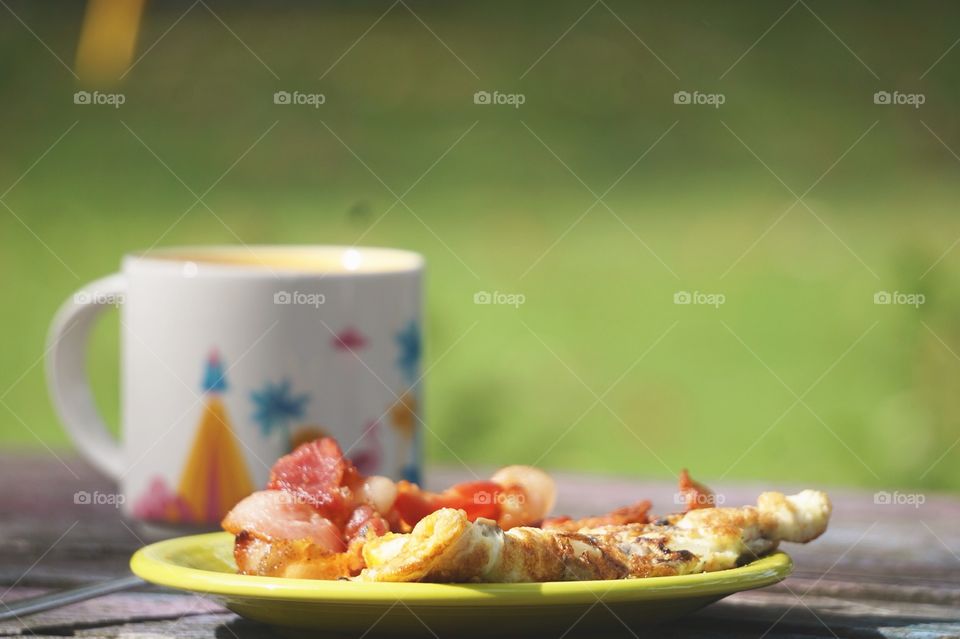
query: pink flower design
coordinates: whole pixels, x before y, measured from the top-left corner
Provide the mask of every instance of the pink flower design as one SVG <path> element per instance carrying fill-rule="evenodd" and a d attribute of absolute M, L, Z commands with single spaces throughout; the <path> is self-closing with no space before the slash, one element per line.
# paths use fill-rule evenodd
<path fill-rule="evenodd" d="M 337 350 L 352 351 L 356 351 L 366 347 L 368 340 L 359 330 L 353 327 L 348 327 L 331 338 L 331 346 Z"/>
<path fill-rule="evenodd" d="M 156 476 L 151 481 L 146 491 L 138 498 L 133 507 L 133 513 L 136 518 L 154 521 L 181 522 L 189 522 L 192 518 L 189 507 L 181 496 L 171 491 L 162 477 Z"/>

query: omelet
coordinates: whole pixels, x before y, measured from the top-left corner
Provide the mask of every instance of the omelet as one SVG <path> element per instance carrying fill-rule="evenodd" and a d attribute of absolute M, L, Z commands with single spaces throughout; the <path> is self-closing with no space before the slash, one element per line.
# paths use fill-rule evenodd
<path fill-rule="evenodd" d="M 365 567 L 355 579 L 359 581 L 402 582 L 531 582 L 620 579 L 708 572 L 732 568 L 775 550 L 781 541 L 807 543 L 825 532 L 833 508 L 826 493 L 807 490 L 792 496 L 771 492 L 761 494 L 756 505 L 737 508 L 703 508 L 658 519 L 651 522 L 583 528 L 577 531 L 520 527 L 503 530 L 493 520 L 479 519 L 471 523 L 463 511 L 447 508 L 436 511 L 419 522 L 409 534 L 388 534 L 365 542 L 362 551 Z"/>

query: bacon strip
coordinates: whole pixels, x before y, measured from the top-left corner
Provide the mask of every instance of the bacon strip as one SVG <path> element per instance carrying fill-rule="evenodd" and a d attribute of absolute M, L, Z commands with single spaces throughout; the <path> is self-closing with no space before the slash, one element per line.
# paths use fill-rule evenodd
<path fill-rule="evenodd" d="M 593 528 L 609 525 L 622 525 L 636 523 L 643 524 L 650 523 L 652 519 L 649 513 L 652 503 L 648 500 L 644 500 L 616 509 L 604 515 L 588 517 L 574 520 L 567 516 L 552 517 L 544 520 L 541 527 L 547 529 L 575 532 L 585 528 Z M 682 469 L 679 476 L 679 500 L 684 506 L 684 513 L 692 510 L 716 506 L 716 498 L 712 490 L 700 483 L 693 480 L 686 469 Z"/>
<path fill-rule="evenodd" d="M 716 498 L 713 491 L 701 483 L 694 481 L 690 476 L 686 468 L 681 470 L 679 477 L 679 494 L 684 505 L 684 512 L 688 512 L 692 510 L 715 507 Z"/>
<path fill-rule="evenodd" d="M 273 466 L 267 486 L 267 490 L 281 490 L 291 493 L 311 505 L 327 518 L 343 526 L 350 513 L 350 491 L 346 486 L 360 476 L 351 462 L 345 458 L 337 442 L 331 438 L 323 438 L 302 445 L 289 454 L 280 458 Z"/>
<path fill-rule="evenodd" d="M 607 525 L 622 525 L 636 523 L 644 524 L 650 521 L 648 516 L 651 506 L 650 500 L 642 500 L 633 504 L 616 509 L 604 515 L 583 518 L 574 520 L 566 516 L 553 517 L 544 520 L 541 527 L 547 529 L 574 532 L 584 528 L 594 528 Z"/>

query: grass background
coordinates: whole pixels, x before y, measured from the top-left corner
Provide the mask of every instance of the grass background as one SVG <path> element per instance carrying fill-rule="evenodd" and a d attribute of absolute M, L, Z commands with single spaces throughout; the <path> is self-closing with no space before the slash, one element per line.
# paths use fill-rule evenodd
<path fill-rule="evenodd" d="M 37 36 L 5 10 L 0 25 L 0 189 L 15 183 L 0 207 L 0 293 L 6 302 L 0 323 L 0 443 L 5 448 L 70 446 L 47 400 L 41 358 L 47 324 L 60 302 L 84 282 L 115 270 L 123 252 L 151 246 L 196 243 L 354 243 L 401 246 L 424 252 L 428 259 L 427 419 L 441 439 L 425 438 L 430 460 L 494 465 L 509 460 L 547 466 L 663 477 L 687 465 L 701 476 L 958 490 L 960 339 L 960 250 L 951 250 L 958 237 L 960 49 L 952 50 L 960 6 L 944 3 L 630 3 L 590 2 L 437 4 L 341 3 L 151 3 L 144 21 L 137 55 L 153 45 L 118 88 L 127 98 L 121 109 L 73 105 L 76 81 L 55 56 L 72 65 L 83 4 L 10 2 L 9 7 Z M 113 316 L 96 328 L 90 366 L 98 402 L 111 422 L 117 423 L 117 321 Z M 727 297 L 721 308 L 674 305 L 676 290 L 719 292 Z M 877 290 L 923 292 L 927 302 L 918 308 L 873 304 Z M 322 108 L 273 105 L 276 90 L 325 93 Z M 519 308 L 474 305 L 477 290 L 522 293 L 527 302 Z M 720 109 L 672 103 L 675 90 L 724 93 Z M 923 93 L 922 108 L 873 104 L 875 90 Z M 474 105 L 477 90 L 525 94 L 521 108 Z M 76 121 L 76 126 L 17 183 L 38 157 Z M 178 177 L 203 198 L 215 214 L 195 202 Z M 270 126 L 269 134 L 217 181 Z M 383 214 L 421 176 L 402 204 Z M 672 126 L 669 133 L 624 174 Z"/>

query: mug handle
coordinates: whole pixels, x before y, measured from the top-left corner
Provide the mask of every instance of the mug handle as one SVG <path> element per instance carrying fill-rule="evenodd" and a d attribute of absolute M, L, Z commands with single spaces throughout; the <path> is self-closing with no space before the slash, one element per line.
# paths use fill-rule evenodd
<path fill-rule="evenodd" d="M 47 340 L 46 363 L 48 388 L 58 416 L 81 453 L 96 467 L 111 478 L 119 479 L 123 472 L 122 450 L 120 444 L 109 432 L 95 405 L 86 374 L 86 348 L 91 328 L 99 315 L 118 301 L 128 288 L 124 274 L 114 274 L 93 282 L 78 291 L 60 307 L 51 325 Z"/>

